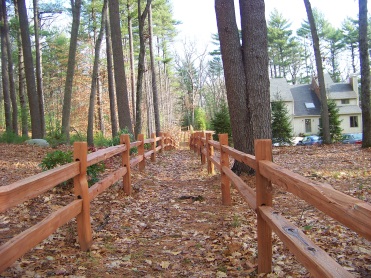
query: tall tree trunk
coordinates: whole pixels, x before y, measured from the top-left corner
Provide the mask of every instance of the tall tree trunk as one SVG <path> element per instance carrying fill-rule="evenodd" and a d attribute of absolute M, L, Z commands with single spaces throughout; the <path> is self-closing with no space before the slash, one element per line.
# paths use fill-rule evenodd
<path fill-rule="evenodd" d="M 6 37 L 5 21 L 6 5 L 5 0 L 2 0 L 0 7 L 0 20 L 1 50 L 1 58 L 2 80 L 2 85 L 4 101 L 5 120 L 6 132 L 12 132 L 12 122 L 11 103 L 9 91 L 9 83 L 8 60 L 8 54 L 7 56 L 8 50 L 7 48 Z M 4 8 L 5 5 L 5 10 Z"/>
<path fill-rule="evenodd" d="M 253 147 L 248 144 L 249 140 L 248 137 L 252 135 L 250 119 L 247 112 L 248 107 L 247 104 L 248 103 L 246 87 L 246 79 L 244 70 L 243 59 L 238 28 L 236 22 L 234 2 L 229 0 L 215 0 L 215 7 L 218 31 L 219 35 L 221 52 L 223 64 L 228 104 L 231 123 L 233 142 L 236 149 L 246 153 L 252 153 Z M 237 172 L 241 171 L 245 168 L 244 164 L 236 162 L 234 168 Z"/>
<path fill-rule="evenodd" d="M 142 115 L 140 107 L 142 102 L 143 88 L 143 78 L 145 67 L 144 63 L 145 55 L 145 46 L 144 29 L 144 25 L 148 12 L 148 10 L 152 0 L 147 0 L 147 4 L 142 14 L 141 11 L 141 5 L 140 0 L 138 0 L 138 17 L 139 31 L 140 49 L 138 63 L 137 87 L 136 94 L 136 114 L 135 137 L 142 132 Z"/>
<path fill-rule="evenodd" d="M 321 110 L 322 129 L 323 135 L 323 142 L 326 144 L 330 144 L 331 140 L 329 122 L 328 108 L 327 101 L 326 90 L 323 71 L 322 60 L 320 50 L 319 40 L 318 36 L 315 22 L 311 6 L 309 0 L 303 0 L 306 8 L 308 19 L 310 26 L 313 43 L 313 47 L 316 61 L 317 72 L 318 76 L 318 81 L 320 90 Z"/>
<path fill-rule="evenodd" d="M 45 135 L 45 128 L 44 105 L 43 83 L 42 72 L 42 59 L 40 41 L 39 31 L 40 29 L 40 17 L 38 4 L 38 0 L 33 0 L 34 14 L 34 26 L 35 38 L 36 70 L 36 77 L 37 91 L 39 103 L 40 115 L 41 123 L 41 127 L 43 135 Z"/>
<path fill-rule="evenodd" d="M 127 2 L 128 16 L 128 23 L 129 43 L 130 69 L 131 91 L 132 101 L 131 99 L 133 121 L 135 124 L 135 115 L 136 117 L 135 108 L 135 86 L 135 76 L 134 55 L 133 37 L 132 26 L 132 21 L 131 8 L 128 0 Z"/>
<path fill-rule="evenodd" d="M 125 70 L 123 53 L 122 44 L 122 40 L 120 24 L 119 4 L 118 0 L 109 0 L 109 13 L 111 32 L 112 48 L 113 52 L 114 72 L 116 88 L 116 94 L 118 114 L 119 124 L 121 130 L 127 128 L 130 133 L 133 132 L 131 120 L 127 86 Z"/>
<path fill-rule="evenodd" d="M 110 22 L 108 19 L 108 9 L 106 12 L 106 46 L 107 66 L 108 86 L 108 90 L 110 107 L 111 129 L 112 134 L 112 138 L 116 137 L 118 133 L 117 117 L 116 110 L 116 104 L 115 93 L 114 82 L 113 67 L 112 54 L 111 33 Z"/>
<path fill-rule="evenodd" d="M 254 139 L 271 139 L 271 121 L 270 98 L 270 87 L 268 67 L 269 58 L 268 54 L 267 33 L 267 27 L 265 17 L 265 9 L 264 0 L 240 0 L 240 5 L 243 53 L 244 68 L 246 77 L 247 99 L 247 109 L 251 123 L 253 136 L 248 136 L 247 140 L 250 147 L 250 153 L 254 154 Z"/>
<path fill-rule="evenodd" d="M 6 43 L 8 61 L 8 65 L 9 87 L 9 93 L 12 105 L 12 129 L 13 133 L 18 135 L 18 109 L 14 78 L 13 61 L 11 47 L 10 37 L 9 32 L 9 28 L 7 15 L 6 2 L 7 1 L 3 0 L 2 2 L 4 14 L 4 28 Z"/>
<path fill-rule="evenodd" d="M 359 48 L 360 56 L 361 78 L 361 101 L 363 124 L 363 136 L 362 147 L 364 148 L 371 147 L 371 118 L 370 85 L 370 68 L 368 48 L 367 31 L 368 27 L 367 16 L 367 0 L 359 0 Z"/>
<path fill-rule="evenodd" d="M 98 127 L 104 138 L 105 136 L 105 131 L 104 116 L 103 103 L 102 88 L 99 75 L 98 74 L 97 83 L 97 98 L 98 116 Z"/>
<path fill-rule="evenodd" d="M 67 142 L 69 142 L 70 134 L 70 119 L 72 96 L 73 86 L 73 82 L 75 67 L 76 53 L 77 47 L 78 33 L 80 22 L 80 17 L 82 1 L 80 0 L 71 0 L 71 5 L 73 17 L 69 50 L 67 72 L 64 93 L 63 111 L 62 114 L 62 133 L 65 137 Z"/>
<path fill-rule="evenodd" d="M 153 34 L 152 13 L 152 5 L 150 5 L 148 15 L 149 37 L 149 48 L 150 52 L 151 68 L 152 82 L 153 104 L 154 113 L 155 121 L 156 136 L 158 136 L 161 131 L 160 118 L 159 106 L 158 95 L 157 85 L 156 72 L 156 66 L 154 57 L 153 42 Z"/>
<path fill-rule="evenodd" d="M 22 137 L 23 135 L 24 137 L 28 136 L 28 110 L 26 101 L 25 90 L 25 86 L 24 82 L 25 78 L 24 65 L 24 59 L 23 55 L 22 46 L 21 33 L 19 28 L 17 31 L 17 38 L 18 60 L 18 91 L 21 110 Z M 18 11 L 17 0 L 14 0 L 15 14 L 17 20 L 19 21 L 19 16 Z"/>
<path fill-rule="evenodd" d="M 98 37 L 95 44 L 95 54 L 92 77 L 91 84 L 91 89 L 89 105 L 88 118 L 87 139 L 87 143 L 90 147 L 94 145 L 94 117 L 95 105 L 97 90 L 98 83 L 99 65 L 101 45 L 103 37 L 104 31 L 104 27 L 106 19 L 107 0 L 104 0 L 103 5 L 102 12 L 101 25 Z"/>
<path fill-rule="evenodd" d="M 25 0 L 17 0 L 20 24 L 22 43 L 23 53 L 25 65 L 25 70 L 27 89 L 29 104 L 31 120 L 32 138 L 43 138 L 43 134 L 41 126 L 40 110 L 39 105 L 38 97 L 36 87 L 35 76 L 33 62 L 30 37 L 29 32 L 29 27 L 26 7 Z"/>

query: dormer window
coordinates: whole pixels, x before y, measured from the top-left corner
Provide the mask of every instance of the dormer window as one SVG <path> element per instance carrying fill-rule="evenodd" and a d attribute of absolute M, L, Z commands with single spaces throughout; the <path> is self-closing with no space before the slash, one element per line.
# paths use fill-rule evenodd
<path fill-rule="evenodd" d="M 349 99 L 341 99 L 341 104 L 349 104 L 350 103 Z"/>
<path fill-rule="evenodd" d="M 305 105 L 307 109 L 314 109 L 315 107 L 314 103 L 310 103 L 306 102 Z"/>

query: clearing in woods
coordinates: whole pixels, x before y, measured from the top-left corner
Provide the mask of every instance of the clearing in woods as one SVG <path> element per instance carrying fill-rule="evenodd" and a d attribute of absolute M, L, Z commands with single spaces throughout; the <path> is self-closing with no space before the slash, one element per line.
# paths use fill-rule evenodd
<path fill-rule="evenodd" d="M 239 196 L 237 191 L 232 188 L 233 207 L 222 206 L 219 175 L 210 176 L 197 155 L 185 148 L 160 154 L 155 163 L 147 162 L 145 172 L 140 172 L 134 167 L 132 182 L 134 190 L 133 196 L 127 197 L 122 193 L 121 184 L 115 184 L 91 203 L 93 236 L 93 245 L 90 252 L 81 252 L 76 241 L 76 222 L 71 221 L 26 254 L 0 275 L 0 277 L 206 277 L 257 277 L 256 262 L 257 254 L 255 214 Z M 370 202 L 371 180 L 371 150 L 363 150 L 358 146 L 335 145 L 319 147 L 282 147 L 274 149 L 274 162 L 310 178 L 332 184 L 335 188 L 353 196 Z M 274 207 L 309 235 L 316 244 L 326 251 L 345 268 L 357 277 L 371 277 L 371 244 L 307 204 L 276 188 L 274 194 Z M 0 244 L 6 242 L 14 235 L 40 221 L 49 213 L 74 199 L 72 191 L 59 187 L 4 213 L 0 214 Z M 54 150 L 30 146 L 18 146 L 0 145 L 0 157 L 1 185 L 5 185 L 40 171 L 38 165 L 46 153 Z M 292 256 L 278 238 L 274 236 L 273 273 L 267 277 L 310 277 L 309 273 Z M 243 176 L 244 180 L 253 188 L 255 177 Z M 110 172 L 115 166 L 115 160 L 105 165 Z"/>

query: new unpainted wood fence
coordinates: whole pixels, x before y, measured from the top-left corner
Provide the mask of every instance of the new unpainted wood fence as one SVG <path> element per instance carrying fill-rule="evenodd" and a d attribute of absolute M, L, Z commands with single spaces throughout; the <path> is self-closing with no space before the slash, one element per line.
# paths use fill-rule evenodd
<path fill-rule="evenodd" d="M 190 135 L 189 148 L 201 156 L 201 164 L 207 164 L 208 173 L 214 174 L 214 166 L 221 172 L 221 181 L 222 201 L 223 205 L 231 205 L 230 186 L 232 182 L 243 198 L 257 214 L 258 273 L 270 273 L 272 269 L 272 230 L 276 234 L 294 255 L 299 262 L 303 264 L 314 277 L 354 277 L 333 259 L 323 250 L 316 245 L 297 227 L 272 208 L 272 184 L 277 185 L 282 189 L 293 194 L 359 234 L 359 235 L 371 241 L 371 205 L 363 201 L 333 189 L 331 185 L 313 181 L 280 166 L 272 162 L 272 140 L 256 140 L 254 145 L 255 151 L 255 156 L 241 152 L 228 145 L 228 134 L 218 134 L 219 142 L 212 140 L 211 132 L 196 132 Z M 256 187 L 255 191 L 229 168 L 229 157 L 247 165 L 255 170 L 256 180 Z M 214 154 L 215 149 L 220 152 L 220 157 Z"/>
<path fill-rule="evenodd" d="M 74 188 L 76 199 L 67 205 L 57 210 L 35 225 L 15 236 L 10 240 L 0 246 L 0 273 L 10 266 L 19 258 L 42 241 L 51 235 L 60 227 L 72 219 L 76 217 L 77 223 L 77 230 L 79 243 L 82 250 L 88 250 L 92 244 L 92 230 L 90 222 L 90 202 L 113 184 L 121 179 L 123 180 L 123 189 L 126 195 L 131 195 L 132 191 L 131 178 L 131 168 L 138 164 L 139 170 L 144 170 L 146 158 L 155 161 L 156 159 L 156 153 L 174 148 L 175 143 L 171 136 L 166 133 L 162 133 L 158 138 L 154 133 L 150 139 L 144 139 L 144 135 L 140 134 L 136 142 L 130 142 L 130 135 L 121 135 L 120 140 L 120 145 L 99 150 L 88 154 L 86 142 L 75 142 L 73 152 L 74 162 L 52 169 L 0 188 L 0 213 L 19 204 L 36 197 L 58 185 L 63 182 L 73 178 Z M 120 155 L 122 159 L 121 167 L 116 170 L 100 181 L 88 188 L 87 173 L 87 167 L 111 158 L 116 155 Z M 130 148 L 137 147 L 138 155 L 130 159 Z M 143 144 L 150 144 L 150 150 L 146 151 Z"/>

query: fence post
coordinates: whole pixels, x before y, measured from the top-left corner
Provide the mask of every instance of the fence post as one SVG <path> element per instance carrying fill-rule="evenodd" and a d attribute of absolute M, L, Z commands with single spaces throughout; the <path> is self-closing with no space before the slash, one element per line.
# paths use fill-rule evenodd
<path fill-rule="evenodd" d="M 127 134 L 122 134 L 120 137 L 120 144 L 124 144 L 126 145 L 126 149 L 122 154 L 122 167 L 126 167 L 127 171 L 127 172 L 123 177 L 123 185 L 124 193 L 129 196 L 131 195 L 132 190 L 131 183 L 130 154 L 130 136 Z"/>
<path fill-rule="evenodd" d="M 231 205 L 230 185 L 231 183 L 229 179 L 224 172 L 222 168 L 221 171 L 221 179 L 222 199 L 222 204 L 225 205 Z M 229 168 L 229 155 L 225 152 L 224 152 L 222 147 L 223 145 L 227 145 L 228 147 L 228 134 L 219 134 L 219 141 L 221 146 L 220 155 L 220 162 L 221 168 L 224 166 Z"/>
<path fill-rule="evenodd" d="M 138 147 L 138 155 L 142 155 L 143 157 L 142 161 L 140 162 L 139 163 L 139 170 L 141 171 L 145 169 L 145 159 L 144 152 L 145 154 L 144 143 L 144 136 L 143 134 L 139 134 L 137 140 L 142 142 L 143 143 L 139 146 Z"/>
<path fill-rule="evenodd" d="M 202 137 L 200 139 L 200 143 L 201 159 L 201 163 L 203 166 L 206 162 L 205 155 L 203 152 L 204 146 L 205 146 L 203 141 L 201 140 L 204 138 L 206 138 L 204 130 L 201 134 L 202 134 Z"/>
<path fill-rule="evenodd" d="M 272 161 L 272 145 L 271 140 L 267 139 L 261 139 L 259 140 L 255 140 L 255 157 L 257 162 L 256 177 L 256 199 L 257 209 L 257 225 L 258 247 L 258 273 L 270 273 L 272 270 L 272 231 L 268 224 L 265 222 L 260 213 L 259 206 L 272 206 L 272 187 L 271 182 L 260 174 L 259 169 L 259 160 L 265 160 Z"/>
<path fill-rule="evenodd" d="M 77 224 L 77 230 L 80 246 L 83 251 L 87 251 L 92 244 L 92 232 L 90 220 L 90 204 L 88 188 L 87 173 L 87 142 L 74 142 L 74 151 L 73 153 L 74 161 L 80 161 L 80 172 L 78 176 L 74 177 L 74 192 L 77 199 L 82 199 L 82 209 L 80 213 L 76 216 Z"/>
<path fill-rule="evenodd" d="M 214 164 L 211 162 L 210 157 L 213 156 L 214 156 L 214 148 L 213 146 L 209 144 L 209 140 L 211 140 L 211 133 L 206 133 L 206 142 L 207 160 L 207 166 L 208 174 L 214 174 Z"/>
<path fill-rule="evenodd" d="M 160 153 L 163 153 L 164 149 L 164 133 L 163 132 L 159 132 L 161 133 L 159 134 L 161 138 L 160 140 L 161 150 L 160 148 Z"/>
<path fill-rule="evenodd" d="M 151 155 L 151 161 L 154 162 L 156 161 L 156 133 L 152 133 L 152 139 L 154 140 L 151 144 L 151 145 L 153 152 Z"/>

